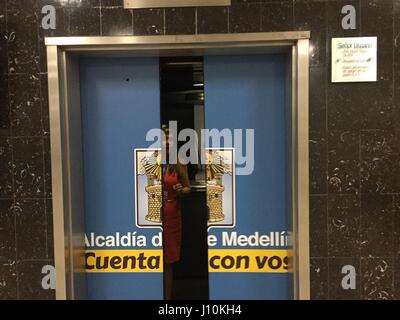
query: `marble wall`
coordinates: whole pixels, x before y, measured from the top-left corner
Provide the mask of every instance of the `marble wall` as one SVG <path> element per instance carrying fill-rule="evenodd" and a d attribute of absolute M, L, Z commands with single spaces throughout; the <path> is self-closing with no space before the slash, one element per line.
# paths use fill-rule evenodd
<path fill-rule="evenodd" d="M 122 0 L 0 0 L 0 299 L 54 299 L 54 292 L 41 289 L 41 266 L 53 263 L 50 155 L 46 59 L 44 36 L 148 35 L 310 30 L 312 34 L 310 108 L 311 291 L 313 299 L 400 299 L 400 129 L 400 0 L 232 0 L 232 7 L 206 8 L 183 8 L 131 10 L 122 9 Z M 378 36 L 378 83 L 331 84 L 330 79 L 330 38 L 342 36 Z M 46 31 L 41 28 L 41 7 L 46 4 L 55 5 L 57 12 L 57 30 Z M 357 30 L 341 30 L 341 7 L 347 4 L 353 4 L 357 10 Z M 357 273 L 356 290 L 343 290 L 341 286 L 341 267 L 348 264 L 353 265 Z"/>

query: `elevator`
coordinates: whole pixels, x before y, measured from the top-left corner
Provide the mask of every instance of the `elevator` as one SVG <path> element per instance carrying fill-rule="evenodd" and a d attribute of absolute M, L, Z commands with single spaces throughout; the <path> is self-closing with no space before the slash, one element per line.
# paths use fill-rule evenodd
<path fill-rule="evenodd" d="M 206 37 L 202 38 L 180 37 L 152 37 L 151 44 L 146 37 L 115 37 L 108 45 L 97 39 L 92 43 L 69 42 L 59 38 L 47 40 L 49 60 L 49 88 L 52 124 L 57 128 L 52 131 L 54 207 L 56 262 L 58 299 L 141 300 L 161 300 L 166 298 L 165 231 L 163 212 L 163 172 L 159 161 L 163 143 L 154 130 L 176 126 L 177 136 L 186 131 L 177 141 L 178 149 L 191 145 L 185 153 L 193 161 L 185 164 L 190 182 L 190 193 L 180 198 L 181 225 L 180 260 L 173 264 L 172 300 L 306 299 L 309 293 L 308 256 L 308 228 L 307 169 L 298 164 L 307 154 L 307 126 L 308 50 L 307 33 L 273 34 L 227 35 L 233 39 Z"/>

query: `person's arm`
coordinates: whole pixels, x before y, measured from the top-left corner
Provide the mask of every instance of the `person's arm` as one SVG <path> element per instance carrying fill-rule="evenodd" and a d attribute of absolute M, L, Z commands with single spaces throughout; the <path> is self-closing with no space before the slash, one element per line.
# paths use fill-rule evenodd
<path fill-rule="evenodd" d="M 177 169 L 179 177 L 181 184 L 177 189 L 179 195 L 184 195 L 190 193 L 191 189 L 190 186 L 190 182 L 188 174 L 187 166 L 178 163 L 177 165 Z"/>

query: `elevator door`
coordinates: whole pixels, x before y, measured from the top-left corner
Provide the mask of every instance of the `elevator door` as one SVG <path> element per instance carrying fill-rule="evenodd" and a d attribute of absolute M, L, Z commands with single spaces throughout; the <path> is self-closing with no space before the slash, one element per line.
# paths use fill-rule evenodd
<path fill-rule="evenodd" d="M 119 257 L 137 255 L 143 253 L 148 256 L 148 250 L 162 251 L 162 247 L 153 247 L 150 239 L 159 233 L 160 229 L 155 228 L 139 229 L 135 223 L 135 206 L 134 149 L 149 146 L 145 136 L 149 129 L 160 127 L 160 98 L 158 58 L 137 58 L 112 60 L 94 59 L 81 61 L 80 67 L 84 171 L 85 212 L 86 222 L 87 249 L 93 255 L 87 260 L 91 268 L 95 267 L 95 272 L 88 270 L 87 277 L 88 299 L 163 299 L 163 281 L 162 268 L 157 270 L 141 269 L 136 266 L 135 271 L 123 272 L 123 268 L 117 269 L 122 264 Z M 133 242 L 133 237 L 143 234 L 147 240 L 146 246 L 139 246 Z M 112 269 L 111 264 L 118 267 Z"/>
<path fill-rule="evenodd" d="M 289 230 L 288 216 L 290 197 L 288 181 L 289 163 L 288 157 L 287 116 L 285 108 L 285 99 L 286 59 L 284 55 L 254 55 L 252 56 L 207 56 L 204 60 L 206 129 L 232 129 L 254 129 L 254 171 L 248 175 L 236 175 L 236 225 L 231 228 L 211 228 L 208 234 L 217 238 L 217 244 L 209 247 L 209 256 L 226 257 L 225 270 L 221 270 L 222 261 L 218 258 L 216 263 L 220 269 L 210 268 L 209 283 L 211 299 L 291 299 L 291 275 L 283 266 L 288 262 L 286 241 L 282 241 Z M 249 264 L 231 268 L 231 261 L 229 257 L 236 254 L 245 258 L 250 256 Z M 262 245 L 244 241 L 251 235 L 253 240 L 260 235 L 266 236 Z M 243 236 L 241 241 L 228 243 L 233 239 L 231 235 Z M 240 155 L 235 140 L 236 158 Z M 248 153 L 248 166 L 252 159 L 252 155 Z M 233 147 L 225 141 L 224 147 Z M 243 131 L 242 139 L 246 141 Z"/>

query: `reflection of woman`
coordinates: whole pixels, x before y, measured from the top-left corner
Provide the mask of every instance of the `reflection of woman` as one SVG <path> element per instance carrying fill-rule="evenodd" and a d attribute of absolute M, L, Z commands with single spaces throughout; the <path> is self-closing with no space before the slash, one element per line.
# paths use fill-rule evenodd
<path fill-rule="evenodd" d="M 175 164 L 169 162 L 168 156 L 169 150 L 172 146 L 172 140 L 167 129 L 165 130 L 166 136 L 165 143 L 167 159 L 165 165 L 163 165 L 163 206 L 162 210 L 163 214 L 164 240 L 164 252 L 165 284 L 165 298 L 170 301 L 171 297 L 173 272 L 173 263 L 174 263 L 180 260 L 181 237 L 181 215 L 180 196 L 181 196 L 190 192 L 190 185 L 188 176 L 187 167 L 179 163 Z"/>

